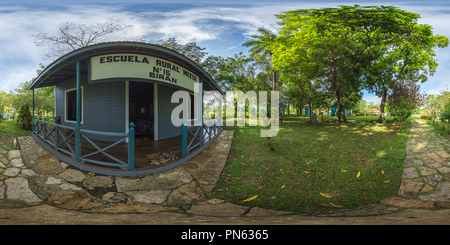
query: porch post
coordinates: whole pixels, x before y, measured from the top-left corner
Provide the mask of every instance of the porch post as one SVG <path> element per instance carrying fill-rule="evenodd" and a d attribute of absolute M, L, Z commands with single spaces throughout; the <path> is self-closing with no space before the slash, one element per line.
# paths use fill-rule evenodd
<path fill-rule="evenodd" d="M 204 108 L 203 93 L 204 82 L 202 78 L 200 78 L 201 87 L 200 90 L 200 96 L 199 100 L 201 104 L 201 109 L 199 113 L 200 113 L 201 119 L 201 128 L 202 126 L 201 133 L 201 145 L 205 144 L 204 143 L 204 123 L 203 116 Z"/>
<path fill-rule="evenodd" d="M 34 132 L 34 122 L 35 106 L 34 100 L 35 98 L 35 91 L 33 87 L 32 92 L 32 132 Z"/>
<path fill-rule="evenodd" d="M 75 154 L 75 159 L 76 161 L 80 161 L 81 149 L 80 135 L 80 131 L 81 103 L 81 90 L 80 86 L 81 74 L 80 60 L 77 60 L 76 65 L 76 94 L 77 98 L 76 99 L 76 127 Z"/>
<path fill-rule="evenodd" d="M 187 125 L 186 127 L 187 121 L 185 120 L 183 120 L 182 127 L 182 156 L 186 156 L 187 154 Z"/>
<path fill-rule="evenodd" d="M 129 128 L 128 148 L 128 170 L 134 170 L 135 160 L 135 153 L 135 132 L 134 128 L 135 126 L 133 122 L 131 122 Z"/>

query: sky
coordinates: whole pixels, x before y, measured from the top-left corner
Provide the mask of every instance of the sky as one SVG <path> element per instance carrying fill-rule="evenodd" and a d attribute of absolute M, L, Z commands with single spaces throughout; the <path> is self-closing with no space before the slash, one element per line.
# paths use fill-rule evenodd
<path fill-rule="evenodd" d="M 22 82 L 28 81 L 37 76 L 36 70 L 40 68 L 39 64 L 48 65 L 52 61 L 44 59 L 42 53 L 43 49 L 35 45 L 32 35 L 41 32 L 56 34 L 60 25 L 68 21 L 86 24 L 92 24 L 109 21 L 122 24 L 133 25 L 133 29 L 126 36 L 143 36 L 146 41 L 154 41 L 174 37 L 181 43 L 194 42 L 205 48 L 209 55 L 231 57 L 240 52 L 248 56 L 248 48 L 241 46 L 244 41 L 251 39 L 250 35 L 256 34 L 259 27 L 269 28 L 276 33 L 279 28 L 275 15 L 285 11 L 312 8 L 337 7 L 341 5 L 355 5 L 370 6 L 377 5 L 394 6 L 404 10 L 420 14 L 419 23 L 432 25 L 434 33 L 450 37 L 450 3 L 443 1 L 425 1 L 421 0 L 401 1 L 373 1 L 365 0 L 359 1 L 299 0 L 295 1 L 283 0 L 246 0 L 220 1 L 204 0 L 182 1 L 165 0 L 161 1 L 145 0 L 42 0 L 18 0 L 14 1 L 0 0 L 0 90 L 10 92 Z M 436 57 L 439 64 L 435 74 L 421 85 L 421 91 L 430 94 L 438 94 L 442 90 L 448 90 L 450 83 L 450 47 L 443 49 L 438 49 Z M 380 99 L 365 91 L 363 100 L 379 104 Z M 110 36 L 110 41 L 119 41 L 125 38 L 120 35 Z"/>

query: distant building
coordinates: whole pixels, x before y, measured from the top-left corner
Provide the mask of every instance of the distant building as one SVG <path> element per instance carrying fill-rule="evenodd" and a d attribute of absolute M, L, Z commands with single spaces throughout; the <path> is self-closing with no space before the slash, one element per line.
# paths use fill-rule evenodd
<path fill-rule="evenodd" d="M 369 112 L 369 113 L 374 114 L 380 115 L 379 114 L 382 112 L 378 109 L 375 108 L 370 111 Z"/>

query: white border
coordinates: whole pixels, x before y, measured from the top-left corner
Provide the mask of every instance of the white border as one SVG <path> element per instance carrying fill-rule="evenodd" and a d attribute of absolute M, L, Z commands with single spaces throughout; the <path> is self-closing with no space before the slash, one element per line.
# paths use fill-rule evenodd
<path fill-rule="evenodd" d="M 65 90 L 65 95 L 64 93 L 65 98 L 64 103 L 64 122 L 69 123 L 76 123 L 76 121 L 71 120 L 67 120 L 67 93 L 71 91 L 76 90 L 76 88 L 71 88 L 73 89 L 69 89 Z M 84 86 L 80 86 L 81 94 L 81 115 L 82 119 L 80 123 L 83 124 L 84 124 L 84 118 L 85 120 L 84 111 Z"/>

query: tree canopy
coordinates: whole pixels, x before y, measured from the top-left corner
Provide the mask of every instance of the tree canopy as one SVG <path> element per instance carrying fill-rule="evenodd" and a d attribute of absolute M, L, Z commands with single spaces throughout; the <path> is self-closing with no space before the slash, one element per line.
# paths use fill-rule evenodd
<path fill-rule="evenodd" d="M 341 122 L 341 114 L 345 94 L 355 94 L 364 87 L 372 91 L 377 91 L 386 87 L 389 89 L 393 82 L 392 76 L 399 80 L 408 77 L 411 81 L 424 80 L 426 75 L 431 75 L 437 64 L 432 58 L 436 47 L 446 47 L 449 40 L 445 37 L 432 34 L 431 28 L 427 25 L 418 24 L 417 19 L 421 16 L 390 6 L 363 6 L 355 5 L 336 8 L 308 9 L 289 11 L 277 15 L 281 24 L 280 36 L 269 47 L 273 54 L 273 60 L 274 66 L 284 72 L 296 72 L 303 77 L 302 82 L 323 77 L 328 81 L 328 85 L 333 92 L 338 109 L 338 121 Z M 389 82 L 383 83 L 377 74 L 383 74 L 385 81 L 390 78 Z M 402 69 L 402 76 L 397 72 Z M 391 64 L 387 71 L 384 69 Z"/>

